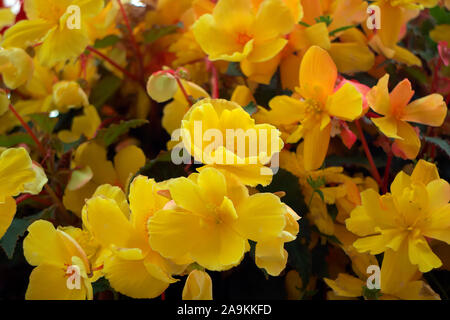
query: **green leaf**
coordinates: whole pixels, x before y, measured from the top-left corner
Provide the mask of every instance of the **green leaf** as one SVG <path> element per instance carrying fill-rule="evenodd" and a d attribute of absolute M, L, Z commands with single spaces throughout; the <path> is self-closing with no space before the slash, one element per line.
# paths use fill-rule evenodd
<path fill-rule="evenodd" d="M 310 27 L 310 25 L 308 23 L 301 21 L 299 22 L 298 23 L 298 24 L 306 27 Z"/>
<path fill-rule="evenodd" d="M 333 19 L 328 15 L 324 16 L 322 16 L 315 18 L 316 23 L 320 23 L 324 22 L 328 26 L 332 23 Z"/>
<path fill-rule="evenodd" d="M 110 74 L 100 80 L 92 90 L 89 100 L 91 104 L 98 108 L 102 107 L 114 94 L 119 88 L 121 84 L 122 80 L 114 75 Z"/>
<path fill-rule="evenodd" d="M 426 137 L 428 136 L 424 137 L 425 141 L 433 144 L 437 146 L 441 149 L 446 153 L 449 158 L 450 156 L 450 146 L 448 142 L 447 141 L 437 137 Z"/>
<path fill-rule="evenodd" d="M 354 28 L 357 26 L 351 25 L 347 26 L 345 26 L 341 27 L 329 32 L 329 36 L 333 36 L 338 33 L 352 28 Z"/>
<path fill-rule="evenodd" d="M 151 29 L 146 31 L 143 33 L 144 43 L 148 44 L 152 43 L 161 38 L 167 35 L 175 33 L 179 28 L 183 28 L 183 24 L 180 22 L 174 25 L 162 26 L 155 26 Z"/>
<path fill-rule="evenodd" d="M 94 48 L 99 49 L 100 49 L 112 46 L 118 42 L 120 41 L 120 37 L 119 37 L 116 35 L 109 35 L 101 39 L 99 39 L 95 41 Z"/>
<path fill-rule="evenodd" d="M 22 143 L 27 145 L 30 146 L 35 146 L 35 143 L 33 139 L 26 133 L 15 133 L 17 134 L 5 135 L 0 135 L 0 147 L 3 147 L 8 148 Z"/>
<path fill-rule="evenodd" d="M 135 120 L 123 121 L 118 124 L 113 124 L 107 128 L 99 130 L 96 140 L 100 141 L 107 147 L 115 142 L 119 137 L 128 132 L 131 128 L 136 128 L 145 124 L 149 122 L 147 120 L 139 119 L 133 119 Z"/>
<path fill-rule="evenodd" d="M 450 24 L 450 12 L 445 9 L 444 7 L 437 6 L 435 7 L 430 9 L 429 11 L 432 17 L 436 20 L 437 24 Z"/>
<path fill-rule="evenodd" d="M 381 289 L 368 289 L 367 286 L 363 286 L 362 291 L 362 295 L 365 297 L 370 300 L 378 300 L 383 294 L 381 293 Z"/>
<path fill-rule="evenodd" d="M 251 116 L 252 115 L 257 111 L 257 107 L 255 103 L 252 100 L 247 106 L 243 107 L 246 112 Z"/>
<path fill-rule="evenodd" d="M 28 116 L 32 119 L 32 120 L 40 129 L 46 133 L 51 134 L 53 131 L 58 121 L 56 118 L 50 118 L 48 114 L 46 113 L 40 113 L 36 114 L 32 114 Z"/>
<path fill-rule="evenodd" d="M 303 286 L 302 290 L 306 290 L 305 289 L 309 281 L 310 276 L 312 271 L 312 259 L 311 254 L 306 245 L 301 244 L 300 239 L 296 239 L 296 240 L 289 242 L 285 244 L 285 248 L 288 253 L 288 262 L 299 274 L 303 282 Z"/>
<path fill-rule="evenodd" d="M 34 215 L 23 218 L 15 218 L 12 222 L 6 233 L 4 235 L 0 240 L 0 245 L 10 260 L 13 257 L 17 242 L 21 236 L 23 236 L 29 225 L 31 225 L 33 222 L 51 214 L 55 207 L 50 207 Z"/>
<path fill-rule="evenodd" d="M 92 284 L 93 290 L 93 294 L 94 296 L 99 293 L 110 290 L 112 290 L 112 289 L 109 282 L 105 277 L 102 277 L 93 283 Z"/>
<path fill-rule="evenodd" d="M 230 62 L 227 69 L 226 74 L 230 76 L 244 76 L 240 68 L 240 66 L 238 62 Z"/>

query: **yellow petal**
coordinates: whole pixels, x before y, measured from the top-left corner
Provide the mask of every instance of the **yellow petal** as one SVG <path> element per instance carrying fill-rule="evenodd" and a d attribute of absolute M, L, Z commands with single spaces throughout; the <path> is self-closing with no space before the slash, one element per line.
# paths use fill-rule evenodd
<path fill-rule="evenodd" d="M 42 40 L 42 39 L 53 26 L 51 22 L 41 19 L 34 20 L 23 20 L 17 23 L 6 31 L 4 35 L 4 39 L 2 43 L 2 47 L 7 48 L 15 47 L 20 48 L 25 48 L 35 44 Z"/>
<path fill-rule="evenodd" d="M 424 184 L 425 185 L 432 181 L 440 178 L 436 164 L 420 159 L 417 163 L 411 175 L 411 179 L 414 183 L 418 183 L 419 182 Z"/>
<path fill-rule="evenodd" d="M 277 125 L 282 124 L 292 124 L 300 121 L 304 118 L 306 105 L 303 101 L 287 96 L 277 96 L 270 100 L 269 105 L 271 109 L 268 114 L 271 122 Z"/>
<path fill-rule="evenodd" d="M 27 151 L 23 148 L 11 148 L 4 151 L 0 154 L 0 203 L 2 203 L 7 196 L 16 196 L 25 190 L 25 185 L 31 182 L 36 178 L 36 174 L 32 167 L 32 161 Z"/>
<path fill-rule="evenodd" d="M 257 242 L 255 250 L 255 262 L 258 267 L 266 270 L 269 275 L 274 276 L 278 276 L 284 269 L 286 265 L 288 254 L 284 247 L 284 242 L 279 239 L 274 239 L 274 240 L 262 242 Z"/>
<path fill-rule="evenodd" d="M 331 115 L 348 121 L 352 121 L 361 115 L 362 111 L 362 96 L 352 84 L 345 83 L 341 88 L 328 98 L 326 107 Z"/>
<path fill-rule="evenodd" d="M 254 241 L 266 241 L 278 236 L 284 228 L 286 223 L 285 218 L 286 209 L 277 196 L 267 193 L 261 193 L 252 195 L 242 202 L 236 209 L 238 215 L 237 230 L 245 237 Z"/>
<path fill-rule="evenodd" d="M 409 242 L 408 251 L 410 260 L 412 264 L 418 265 L 420 272 L 428 272 L 435 268 L 439 268 L 442 264 L 441 260 L 433 253 L 426 240 L 422 237 L 410 237 Z"/>
<path fill-rule="evenodd" d="M 407 123 L 402 121 L 397 122 L 398 127 L 397 128 L 397 132 L 398 136 L 402 138 L 402 140 L 395 140 L 395 143 L 408 159 L 414 159 L 419 152 L 421 144 L 420 140 L 417 133 L 411 125 Z"/>
<path fill-rule="evenodd" d="M 312 129 L 308 130 L 304 133 L 304 163 L 306 171 L 311 171 L 320 168 L 324 160 L 328 150 L 329 140 L 330 142 L 331 123 L 327 127 L 320 131 L 320 126 L 316 125 Z"/>
<path fill-rule="evenodd" d="M 390 138 L 399 139 L 401 139 L 397 134 L 398 121 L 392 116 L 385 116 L 387 117 L 373 118 L 371 119 L 373 122 L 383 134 Z"/>
<path fill-rule="evenodd" d="M 108 199 L 99 196 L 90 199 L 86 202 L 87 212 L 85 224 L 90 226 L 90 230 L 97 241 L 107 248 L 111 245 L 115 245 L 119 247 L 127 248 L 131 240 L 133 231 L 130 223 L 122 211 L 114 200 Z"/>
<path fill-rule="evenodd" d="M 87 292 L 85 282 L 81 280 L 80 283 L 80 288 L 69 289 L 67 285 L 68 278 L 65 271 L 64 265 L 57 265 L 59 266 L 43 264 L 37 267 L 32 271 L 25 297 L 26 300 L 85 300 L 87 296 Z"/>
<path fill-rule="evenodd" d="M 6 232 L 9 227 L 10 226 L 16 212 L 16 204 L 15 200 L 11 197 L 6 197 L 4 203 L 0 203 L 0 240 Z"/>
<path fill-rule="evenodd" d="M 135 146 L 131 145 L 124 148 L 119 151 L 114 158 L 114 163 L 118 178 L 123 189 L 126 190 L 128 186 L 129 179 L 142 167 L 144 166 L 146 159 L 145 155 L 141 149 Z"/>
<path fill-rule="evenodd" d="M 194 270 L 189 273 L 189 275 L 186 280 L 185 286 L 184 286 L 182 294 L 182 300 L 212 300 L 212 281 L 210 277 L 206 272 L 198 270 Z"/>
<path fill-rule="evenodd" d="M 388 115 L 391 109 L 390 104 L 390 98 L 388 88 L 389 74 L 385 74 L 378 82 L 376 86 L 371 89 L 367 95 L 368 105 L 376 112 L 383 115 Z"/>
<path fill-rule="evenodd" d="M 165 290 L 169 285 L 169 283 L 154 278 L 147 270 L 142 260 L 135 261 L 122 259 L 116 256 L 112 256 L 104 262 L 104 272 L 112 287 L 117 291 L 130 297 L 138 299 L 146 299 L 155 298 L 165 291 Z"/>
<path fill-rule="evenodd" d="M 335 294 L 339 296 L 348 297 L 358 297 L 362 296 L 363 288 L 365 284 L 362 280 L 359 279 L 344 273 L 340 273 L 335 281 L 330 279 L 324 278 L 325 283 L 331 288 L 332 288 Z"/>
<path fill-rule="evenodd" d="M 375 61 L 375 57 L 372 51 L 365 45 L 355 42 L 350 42 L 348 43 L 331 43 L 330 47 L 329 52 L 331 56 L 335 62 L 339 72 L 345 73 L 349 73 L 362 72 L 369 71 L 373 66 Z"/>
<path fill-rule="evenodd" d="M 271 59 L 274 57 L 284 48 L 288 41 L 283 38 L 277 38 L 275 40 L 261 44 L 255 44 L 253 49 L 247 58 L 249 61 L 254 63 L 263 62 Z"/>

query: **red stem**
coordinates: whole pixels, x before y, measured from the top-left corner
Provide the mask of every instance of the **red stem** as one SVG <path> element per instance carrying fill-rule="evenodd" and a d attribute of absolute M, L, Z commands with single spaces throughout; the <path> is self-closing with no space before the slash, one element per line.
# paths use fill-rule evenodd
<path fill-rule="evenodd" d="M 207 58 L 206 57 L 206 62 L 207 68 L 211 73 L 211 82 L 212 98 L 215 99 L 219 98 L 219 88 L 218 73 L 216 68 L 212 62 Z"/>
<path fill-rule="evenodd" d="M 122 15 L 124 20 L 124 22 L 129 33 L 130 39 L 135 50 L 135 52 L 137 56 L 141 75 L 141 78 L 144 78 L 144 71 L 143 58 L 138 44 L 134 36 L 128 16 L 122 3 L 121 0 L 117 0 Z"/>
<path fill-rule="evenodd" d="M 369 148 L 362 129 L 358 119 L 354 121 L 357 128 L 365 153 L 371 167 L 372 175 L 377 182 L 380 187 L 382 187 L 382 183 L 381 178 L 377 169 L 374 161 Z"/>
<path fill-rule="evenodd" d="M 11 103 L 9 106 L 9 108 L 11 111 L 19 121 L 24 128 L 34 141 L 39 149 L 42 155 L 45 157 L 46 153 L 45 149 L 39 140 L 33 132 L 32 130 L 15 109 Z"/>
<path fill-rule="evenodd" d="M 113 66 L 131 79 L 142 84 L 138 77 L 128 71 L 119 65 L 114 61 L 99 51 L 94 48 L 90 46 L 88 46 L 87 49 L 88 50 L 97 55 L 109 63 Z"/>
<path fill-rule="evenodd" d="M 392 162 L 393 157 L 393 153 L 391 149 L 388 153 L 388 159 L 387 157 L 386 167 L 384 172 L 383 183 L 383 193 L 387 193 L 388 186 L 389 174 Z"/>
<path fill-rule="evenodd" d="M 180 79 L 177 75 L 174 75 L 178 85 L 184 96 L 190 106 L 192 106 L 192 103 L 187 92 L 182 83 Z"/>

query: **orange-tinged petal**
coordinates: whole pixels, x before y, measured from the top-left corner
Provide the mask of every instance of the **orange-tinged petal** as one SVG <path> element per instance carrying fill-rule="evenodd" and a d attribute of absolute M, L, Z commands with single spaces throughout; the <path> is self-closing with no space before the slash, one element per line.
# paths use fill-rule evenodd
<path fill-rule="evenodd" d="M 315 98 L 321 102 L 325 102 L 328 95 L 332 94 L 337 77 L 337 68 L 329 54 L 323 49 L 317 46 L 312 46 L 305 54 L 301 63 L 299 80 L 301 93 L 305 98 Z"/>
<path fill-rule="evenodd" d="M 399 83 L 395 87 L 390 94 L 391 112 L 395 115 L 401 115 L 405 107 L 414 95 L 414 91 L 412 90 L 410 81 L 408 79 L 404 79 Z"/>
<path fill-rule="evenodd" d="M 380 13 L 381 23 L 381 27 L 378 33 L 383 43 L 386 47 L 393 48 L 398 41 L 402 25 L 404 23 L 402 7 L 398 6 L 394 7 L 387 3 L 383 3 L 380 7 L 381 11 Z"/>
<path fill-rule="evenodd" d="M 287 96 L 276 96 L 268 103 L 271 109 L 268 114 L 272 123 L 277 124 L 290 124 L 295 123 L 300 121 L 304 119 L 306 105 L 303 101 Z"/>
<path fill-rule="evenodd" d="M 411 103 L 405 107 L 403 115 L 401 120 L 405 121 L 409 121 L 413 122 L 420 123 L 432 126 L 441 126 L 446 118 L 447 112 L 447 107 L 440 94 L 432 94 L 425 97 L 416 100 Z"/>
<path fill-rule="evenodd" d="M 368 101 L 369 106 L 376 112 L 383 115 L 388 115 L 391 109 L 390 104 L 390 98 L 388 89 L 389 75 L 390 74 L 386 74 L 378 81 L 377 85 L 370 90 L 366 97 Z"/>

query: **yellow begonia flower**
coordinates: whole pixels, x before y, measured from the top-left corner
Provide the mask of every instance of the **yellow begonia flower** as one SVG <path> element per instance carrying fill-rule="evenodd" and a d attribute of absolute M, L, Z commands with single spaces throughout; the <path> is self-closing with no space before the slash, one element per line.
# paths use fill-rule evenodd
<path fill-rule="evenodd" d="M 384 255 L 380 273 L 380 291 L 382 300 L 395 300 L 399 299 L 408 300 L 437 300 L 441 298 L 437 295 L 426 282 L 420 280 L 421 276 L 420 272 L 417 272 L 417 268 L 409 263 L 407 251 L 398 252 L 388 249 Z M 356 298 L 363 295 L 363 290 L 367 285 L 367 278 L 371 273 L 367 273 L 367 268 L 372 265 L 379 266 L 376 257 L 372 255 L 355 252 L 355 248 L 348 242 L 355 238 L 342 226 L 337 236 L 340 241 L 345 241 L 344 250 L 351 260 L 353 269 L 358 277 L 355 277 L 345 273 L 340 273 L 335 280 L 324 278 L 325 283 L 333 290 L 336 296 L 334 299 L 352 298 Z"/>
<path fill-rule="evenodd" d="M 181 133 L 182 143 L 195 160 L 210 166 L 233 173 L 246 185 L 255 186 L 259 184 L 266 185 L 271 182 L 273 173 L 271 169 L 265 166 L 271 160 L 272 156 L 282 149 L 283 143 L 279 137 L 280 133 L 275 127 L 267 124 L 261 124 L 255 125 L 255 122 L 245 110 L 236 103 L 221 99 L 204 99 L 199 101 L 191 107 L 182 120 Z"/>
<path fill-rule="evenodd" d="M 440 126 L 445 119 L 447 112 L 447 108 L 442 96 L 439 94 L 432 94 L 409 103 L 409 102 L 415 92 L 411 89 L 411 84 L 407 78 L 402 81 L 389 94 L 388 87 L 389 75 L 387 74 L 381 78 L 376 86 L 370 90 L 367 96 L 367 100 L 370 107 L 376 112 L 384 116 L 380 118 L 372 118 L 372 120 L 383 133 L 390 138 L 395 139 L 395 143 L 400 149 L 404 153 L 404 157 L 411 159 L 416 157 L 420 149 L 420 140 L 415 130 L 407 121 L 425 124 L 431 126 Z"/>
<path fill-rule="evenodd" d="M 162 209 L 169 200 L 157 193 L 160 189 L 155 181 L 139 175 L 130 185 L 129 206 L 127 204 L 125 194 L 118 187 L 106 186 L 99 186 L 104 189 L 87 201 L 83 211 L 83 223 L 102 247 L 111 251 L 110 255 L 104 257 L 103 273 L 115 290 L 133 298 L 153 298 L 158 296 L 172 283 L 176 281 L 171 275 L 180 273 L 184 270 L 184 266 L 180 266 L 162 257 L 152 249 L 148 242 L 147 221 L 157 210 Z M 114 197 L 110 197 L 110 189 L 114 189 Z"/>
<path fill-rule="evenodd" d="M 269 102 L 270 110 L 267 115 L 271 123 L 278 125 L 300 124 L 292 135 L 286 141 L 293 144 L 303 137 L 304 141 L 304 166 L 307 171 L 315 170 L 321 166 L 327 153 L 331 129 L 331 117 L 335 117 L 343 120 L 352 121 L 362 114 L 362 96 L 355 87 L 347 83 L 334 93 L 335 84 L 337 77 L 337 69 L 330 55 L 324 50 L 317 46 L 313 46 L 306 52 L 301 64 L 299 78 L 300 87 L 296 89 L 303 99 L 297 99 L 287 96 L 277 96 Z"/>
<path fill-rule="evenodd" d="M 299 231 L 299 225 L 297 221 L 301 218 L 289 207 L 287 206 L 287 211 L 285 215 L 286 225 L 282 233 L 276 238 L 267 241 L 257 242 L 255 249 L 255 262 L 258 267 L 265 269 L 268 274 L 272 276 L 278 276 L 284 269 L 286 265 L 288 257 L 288 253 L 284 248 L 284 243 L 295 240 Z"/>
<path fill-rule="evenodd" d="M 8 97 L 8 96 L 4 90 L 1 90 L 0 93 L 0 116 L 1 116 L 6 113 L 9 109 L 10 101 Z"/>
<path fill-rule="evenodd" d="M 89 140 L 94 137 L 101 123 L 101 120 L 95 107 L 91 105 L 83 108 L 83 115 L 78 116 L 74 117 L 72 125 L 71 130 L 63 130 L 58 133 L 58 138 L 65 143 L 69 143 L 77 141 L 83 135 Z"/>
<path fill-rule="evenodd" d="M 50 222 L 42 220 L 38 220 L 28 227 L 28 234 L 23 243 L 24 256 L 30 265 L 36 266 L 31 273 L 29 283 L 25 297 L 28 300 L 83 300 L 93 298 L 93 291 L 90 279 L 88 278 L 91 271 L 89 262 L 85 253 L 78 243 L 70 236 L 62 230 L 56 229 Z"/>
<path fill-rule="evenodd" d="M 75 190 L 65 190 L 63 198 L 63 204 L 67 208 L 79 216 L 86 199 L 90 198 L 94 193 L 98 186 L 104 184 L 109 184 L 119 186 L 123 191 L 127 189 L 129 180 L 145 163 L 146 159 L 142 150 L 135 146 L 129 146 L 122 149 L 114 156 L 114 164 L 107 159 L 107 151 L 105 147 L 100 145 L 95 142 L 86 142 L 79 146 L 76 151 L 72 166 L 83 169 L 88 165 L 93 173 L 93 178 L 80 188 Z"/>
<path fill-rule="evenodd" d="M 194 270 L 189 273 L 189 275 L 186 280 L 184 288 L 183 287 L 182 298 L 184 300 L 213 300 L 212 285 L 212 281 L 210 276 L 204 271 L 198 270 Z"/>
<path fill-rule="evenodd" d="M 27 151 L 23 148 L 11 148 L 5 150 L 0 153 L 0 238 L 5 234 L 11 223 L 16 212 L 16 203 L 13 197 L 17 196 L 21 193 L 39 194 L 46 182 L 47 184 L 47 179 L 42 169 L 33 163 Z"/>
<path fill-rule="evenodd" d="M 71 108 L 85 106 L 85 108 L 89 104 L 87 95 L 76 81 L 60 81 L 53 86 L 53 102 L 55 106 L 59 111 L 63 112 L 67 112 Z"/>
<path fill-rule="evenodd" d="M 25 84 L 32 77 L 33 73 L 33 61 L 29 55 L 21 48 L 12 48 L 8 49 L 4 49 L 0 50 L 0 72 L 3 78 L 5 85 L 10 89 L 15 89 Z"/>
<path fill-rule="evenodd" d="M 104 5 L 104 0 L 43 0 L 39 1 L 31 0 L 24 0 L 24 8 L 29 20 L 22 20 L 10 28 L 5 32 L 4 39 L 1 45 L 5 48 L 17 47 L 24 48 L 38 43 L 42 43 L 37 50 L 37 55 L 39 60 L 42 65 L 50 67 L 54 66 L 56 63 L 70 59 L 77 58 L 85 49 L 89 42 L 86 24 L 87 19 L 96 15 L 100 12 Z"/>
<path fill-rule="evenodd" d="M 427 272 L 442 265 L 441 261 L 431 250 L 425 237 L 434 238 L 450 244 L 450 207 L 449 203 L 450 195 L 450 187 L 447 181 L 439 178 L 435 165 L 420 159 L 410 177 L 402 171 L 396 177 L 391 186 L 391 193 L 381 196 L 372 189 L 361 192 L 362 204 L 352 211 L 350 218 L 346 220 L 346 226 L 352 232 L 364 238 L 358 239 L 353 245 L 360 252 L 368 251 L 372 254 L 378 254 L 392 248 L 400 256 L 407 251 L 409 264 L 417 265 L 421 272 Z M 405 267 L 397 265 L 400 269 Z"/>
<path fill-rule="evenodd" d="M 404 1 L 404 3 L 400 3 L 400 1 L 381 1 L 373 3 L 380 8 L 380 29 L 370 37 L 369 45 L 373 50 L 389 59 L 392 59 L 407 65 L 423 66 L 421 60 L 411 52 L 397 44 L 401 38 L 402 28 L 408 21 L 416 17 L 419 12 L 414 8 L 418 8 L 412 3 L 418 1 Z"/>
<path fill-rule="evenodd" d="M 173 97 L 173 101 L 167 104 L 164 108 L 162 119 L 162 125 L 165 130 L 170 134 L 175 130 L 180 128 L 184 116 L 190 108 L 190 104 L 189 104 L 180 88 L 177 85 L 177 90 Z M 192 82 L 184 80 L 180 80 L 187 94 L 195 100 L 203 98 L 209 98 L 209 95 L 203 88 Z"/>
<path fill-rule="evenodd" d="M 426 8 L 431 8 L 437 5 L 439 1 L 440 0 L 380 0 L 377 2 L 382 3 L 387 3 L 394 7 L 397 6 L 408 8 L 417 8 L 421 9 Z"/>
<path fill-rule="evenodd" d="M 260 193 L 249 196 L 247 189 L 232 176 L 223 174 L 214 168 L 207 168 L 198 173 L 191 174 L 188 179 L 183 177 L 172 180 L 168 184 L 171 196 L 174 202 L 172 206 L 157 212 L 149 219 L 148 227 L 150 244 L 154 249 L 167 258 L 178 259 L 188 255 L 193 261 L 210 270 L 217 271 L 227 270 L 241 262 L 248 247 L 248 240 L 265 243 L 275 240 L 282 235 L 287 223 L 286 219 L 287 207 L 275 195 L 268 193 Z"/>
<path fill-rule="evenodd" d="M 216 5 L 212 14 L 204 14 L 193 25 L 194 36 L 201 47 L 209 56 L 210 60 L 240 61 L 247 59 L 252 62 L 261 62 L 271 59 L 281 51 L 288 41 L 283 37 L 290 32 L 296 22 L 288 6 L 281 0 L 263 0 L 259 6 L 255 6 L 251 0 L 221 0 Z"/>

